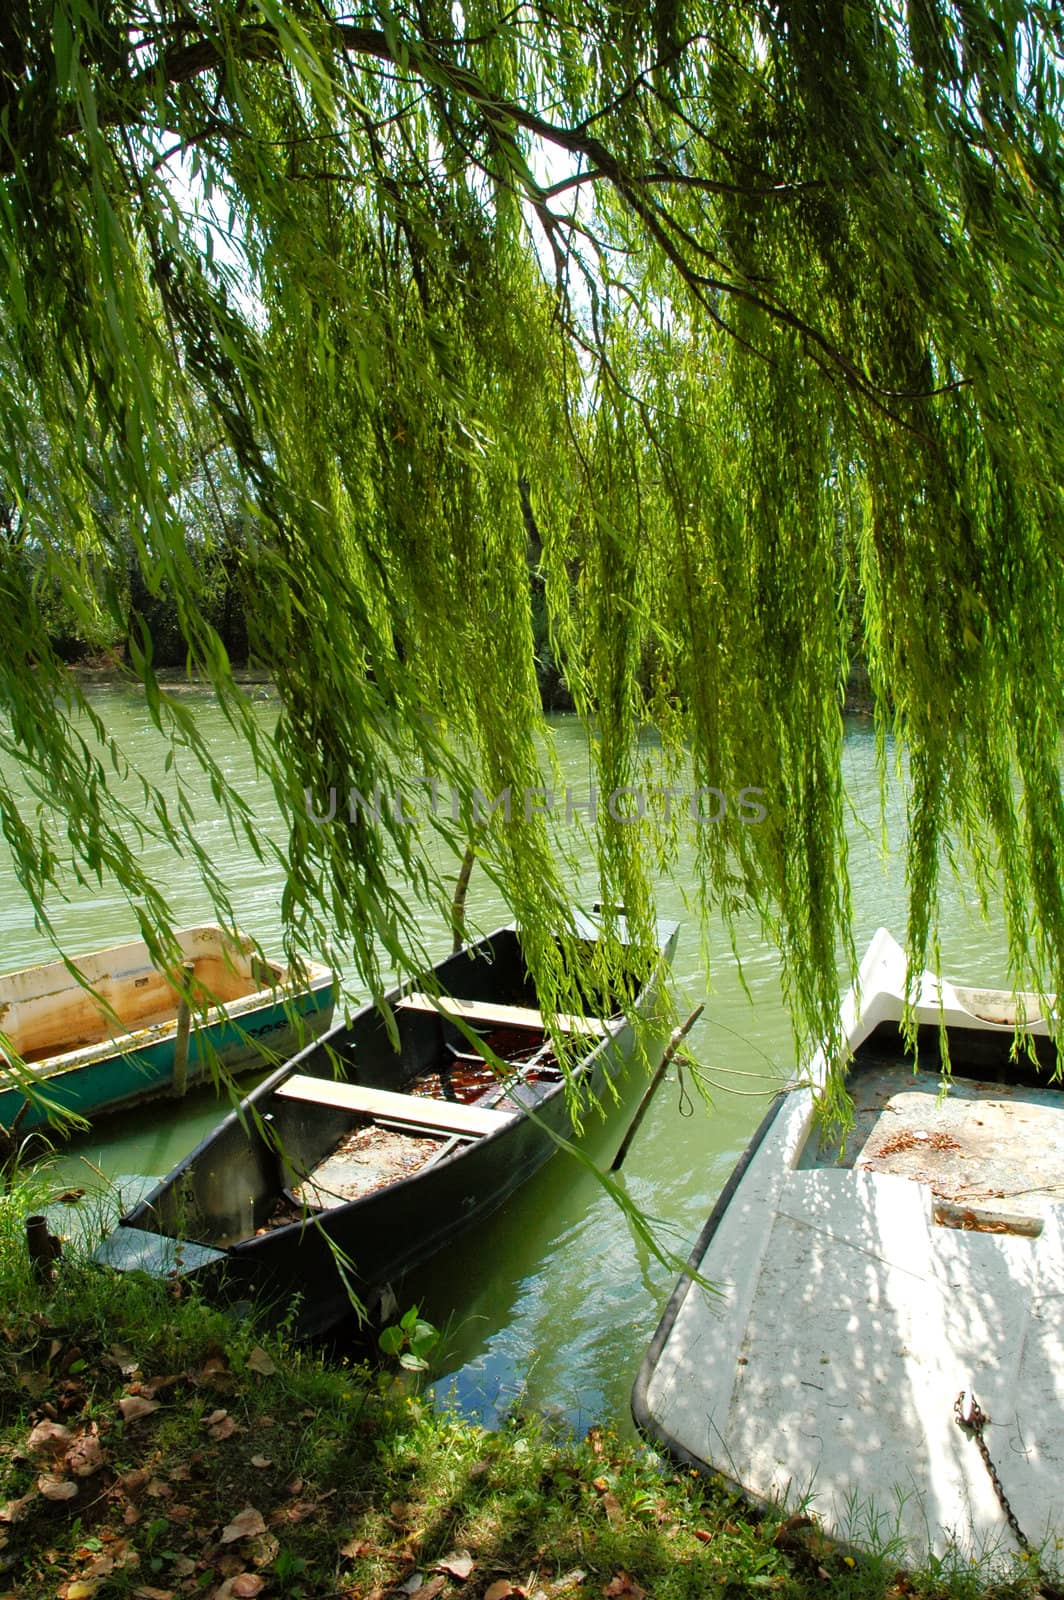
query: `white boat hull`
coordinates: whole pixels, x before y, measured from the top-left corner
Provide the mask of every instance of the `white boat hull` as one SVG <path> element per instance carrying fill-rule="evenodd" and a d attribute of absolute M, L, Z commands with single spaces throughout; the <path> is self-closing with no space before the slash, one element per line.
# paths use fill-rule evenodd
<path fill-rule="evenodd" d="M 1018 1548 L 975 1443 L 956 1423 L 955 1403 L 962 1392 L 991 1418 L 984 1436 L 1025 1536 L 1053 1551 L 1064 1523 L 1064 1092 L 973 1080 L 969 1090 L 954 1059 L 957 1087 L 942 1099 L 938 1080 L 905 1067 L 870 1079 L 845 1166 L 823 1165 L 814 1124 L 812 1086 L 784 1095 L 691 1254 L 691 1270 L 720 1288 L 712 1296 L 686 1276 L 676 1289 L 637 1382 L 633 1403 L 641 1427 L 681 1458 L 723 1475 L 757 1500 L 813 1515 L 831 1536 L 853 1547 L 895 1545 L 900 1560 L 957 1552 L 966 1559 L 999 1558 Z M 853 1049 L 902 1017 L 905 959 L 888 935 L 879 934 L 863 965 L 859 990 L 843 1003 L 843 1030 Z M 962 1028 L 964 1039 L 993 1034 L 1011 1037 L 1004 996 L 981 997 L 978 1016 L 967 993 L 926 976 L 915 999 L 918 1023 Z M 1048 1033 L 1029 1006 L 1031 1034 Z"/>

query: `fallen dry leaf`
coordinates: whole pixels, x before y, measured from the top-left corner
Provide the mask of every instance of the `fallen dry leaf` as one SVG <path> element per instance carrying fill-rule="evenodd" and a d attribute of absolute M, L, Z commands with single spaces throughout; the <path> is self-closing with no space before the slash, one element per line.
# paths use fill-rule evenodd
<path fill-rule="evenodd" d="M 799 1530 L 812 1527 L 812 1520 L 804 1514 L 795 1514 L 786 1518 L 778 1527 L 773 1539 L 774 1546 L 779 1547 Z"/>
<path fill-rule="evenodd" d="M 587 1575 L 586 1571 L 582 1569 L 572 1569 L 550 1585 L 551 1595 L 562 1595 L 566 1589 L 579 1586 L 585 1582 Z"/>
<path fill-rule="evenodd" d="M 70 1480 L 51 1473 L 43 1473 L 38 1476 L 37 1483 L 37 1489 L 44 1498 L 53 1502 L 63 1502 L 73 1498 L 79 1493 L 77 1484 Z"/>
<path fill-rule="evenodd" d="M 371 1541 L 360 1538 L 353 1537 L 340 1547 L 340 1555 L 348 1559 L 357 1559 L 375 1552 L 376 1548 Z"/>
<path fill-rule="evenodd" d="M 604 1594 L 609 1597 L 625 1597 L 625 1600 L 645 1600 L 646 1591 L 626 1573 L 622 1571 L 614 1576 L 604 1588 Z"/>
<path fill-rule="evenodd" d="M 610 1523 L 615 1525 L 623 1521 L 623 1512 L 619 1501 L 612 1491 L 608 1490 L 602 1494 L 600 1502 Z"/>
<path fill-rule="evenodd" d="M 268 1532 L 251 1539 L 245 1548 L 245 1558 L 251 1560 L 256 1567 L 266 1567 L 275 1561 L 280 1551 L 280 1543 L 274 1534 Z"/>
<path fill-rule="evenodd" d="M 501 1579 L 491 1584 L 485 1592 L 483 1600 L 508 1600 L 508 1597 L 521 1595 L 524 1591 L 507 1579 Z"/>
<path fill-rule="evenodd" d="M 208 1430 L 210 1438 L 216 1441 L 222 1441 L 232 1436 L 239 1431 L 242 1431 L 231 1415 L 225 1415 L 220 1421 Z"/>
<path fill-rule="evenodd" d="M 250 1465 L 255 1468 L 261 1470 L 271 1467 L 273 1464 L 272 1458 L 267 1458 L 260 1455 L 253 1455 L 250 1459 Z"/>
<path fill-rule="evenodd" d="M 92 1600 L 100 1585 L 100 1580 L 82 1579 L 75 1579 L 62 1586 L 59 1591 L 62 1600 Z"/>
<path fill-rule="evenodd" d="M 66 1453 L 65 1461 L 68 1470 L 78 1477 L 90 1477 L 100 1470 L 104 1464 L 104 1456 L 97 1435 L 90 1432 L 76 1438 Z"/>
<path fill-rule="evenodd" d="M 186 1378 L 199 1388 L 209 1388 L 219 1393 L 231 1393 L 236 1387 L 234 1376 L 222 1360 L 213 1357 L 199 1371 L 185 1373 Z"/>
<path fill-rule="evenodd" d="M 713 1540 L 713 1535 L 705 1530 L 699 1529 L 694 1529 L 693 1535 L 696 1540 L 705 1544 L 710 1544 Z"/>
<path fill-rule="evenodd" d="M 137 1386 L 139 1392 L 149 1398 L 154 1398 L 159 1391 L 172 1386 L 182 1381 L 185 1376 L 182 1372 L 177 1374 L 161 1375 L 153 1378 Z"/>
<path fill-rule="evenodd" d="M 153 1499 L 166 1499 L 172 1497 L 174 1491 L 170 1484 L 158 1478 L 154 1478 L 147 1484 L 146 1494 Z"/>
<path fill-rule="evenodd" d="M 196 1570 L 196 1562 L 189 1557 L 178 1553 L 170 1563 L 170 1573 L 175 1578 L 184 1578 L 193 1574 Z"/>
<path fill-rule="evenodd" d="M 117 1569 L 127 1565 L 138 1566 L 140 1559 L 138 1552 L 133 1548 L 128 1539 L 111 1536 L 110 1545 L 110 1553 Z M 108 1534 L 105 1530 L 102 1534 L 103 1539 L 108 1539 Z"/>
<path fill-rule="evenodd" d="M 103 1359 L 118 1367 L 124 1377 L 132 1377 L 139 1367 L 139 1361 L 129 1350 L 115 1343 Z"/>
<path fill-rule="evenodd" d="M 228 1592 L 235 1600 L 252 1600 L 265 1587 L 266 1579 L 257 1574 L 245 1571 L 227 1580 Z"/>
<path fill-rule="evenodd" d="M 260 1512 L 251 1505 L 247 1505 L 226 1527 L 221 1536 L 221 1544 L 230 1543 L 240 1539 L 264 1533 L 266 1529 L 266 1524 Z"/>
<path fill-rule="evenodd" d="M 438 1570 L 446 1573 L 464 1583 L 474 1569 L 475 1563 L 468 1551 L 452 1552 L 440 1560 L 436 1565 Z"/>
<path fill-rule="evenodd" d="M 315 1514 L 318 1509 L 318 1503 L 310 1500 L 298 1500 L 285 1509 L 284 1515 L 287 1521 L 294 1523 L 305 1521 Z"/>
<path fill-rule="evenodd" d="M 264 1376 L 276 1375 L 278 1369 L 276 1364 L 264 1349 L 256 1346 L 250 1353 L 247 1359 L 248 1368 Z"/>
<path fill-rule="evenodd" d="M 437 1575 L 413 1591 L 411 1600 L 434 1600 L 447 1585 L 447 1578 L 442 1575 Z"/>
<path fill-rule="evenodd" d="M 27 1513 L 30 1504 L 36 1497 L 36 1491 L 32 1490 L 21 1497 L 9 1501 L 0 1507 L 0 1523 L 11 1524 L 21 1520 Z"/>
<path fill-rule="evenodd" d="M 139 1395 L 129 1395 L 120 1399 L 119 1408 L 124 1421 L 133 1421 L 148 1415 L 159 1409 L 160 1403 L 154 1400 L 145 1398 Z"/>
<path fill-rule="evenodd" d="M 209 1428 L 216 1426 L 224 1420 L 228 1415 L 228 1411 L 223 1408 L 221 1409 L 216 1409 L 208 1416 L 202 1419 L 202 1427 Z"/>
<path fill-rule="evenodd" d="M 134 1590 L 135 1600 L 173 1600 L 174 1591 L 162 1589 L 148 1585 L 141 1585 Z"/>
<path fill-rule="evenodd" d="M 68 1427 L 50 1420 L 44 1420 L 33 1428 L 26 1442 L 26 1450 L 32 1455 L 61 1455 L 74 1437 Z"/>

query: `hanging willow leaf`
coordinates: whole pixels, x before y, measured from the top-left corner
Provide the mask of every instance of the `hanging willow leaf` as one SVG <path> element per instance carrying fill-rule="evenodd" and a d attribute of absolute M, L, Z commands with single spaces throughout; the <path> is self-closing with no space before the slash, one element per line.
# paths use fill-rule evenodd
<path fill-rule="evenodd" d="M 908 761 L 909 949 L 917 964 L 934 948 L 942 851 L 967 851 L 978 886 L 1001 892 L 1015 977 L 1064 988 L 1064 817 L 1058 776 L 1061 708 L 1061 33 L 1053 7 L 998 3 L 692 5 L 370 6 L 113 0 L 20 0 L 0 29 L 0 364 L 8 394 L 0 424 L 1 738 L 41 811 L 9 780 L 0 785 L 0 819 L 26 893 L 46 928 L 64 854 L 123 891 L 155 946 L 166 944 L 169 906 L 138 860 L 138 829 L 169 839 L 230 921 L 226 891 L 193 831 L 189 795 L 143 783 L 144 815 L 134 814 L 108 779 L 127 762 L 50 641 L 42 597 L 59 596 L 88 637 L 125 637 L 129 673 L 172 751 L 198 763 L 230 825 L 259 850 L 254 817 L 155 668 L 150 601 L 171 595 L 189 665 L 208 681 L 287 819 L 284 914 L 290 955 L 340 940 L 375 989 L 384 963 L 423 964 L 415 902 L 447 906 L 449 872 L 393 806 L 315 822 L 330 791 L 423 797 L 429 779 L 459 798 L 433 825 L 460 855 L 478 799 L 550 786 L 536 686 L 529 559 L 547 607 L 550 646 L 588 723 L 601 796 L 647 784 L 638 734 L 649 721 L 662 731 L 659 785 L 730 801 L 718 824 L 695 826 L 695 895 L 705 911 L 758 907 L 776 938 L 799 1027 L 830 1027 L 840 952 L 852 958 L 840 767 L 842 685 L 854 652 L 868 663 L 884 764 L 894 740 Z M 568 969 L 544 931 L 565 918 L 564 863 L 541 815 L 514 826 L 494 813 L 476 848 L 520 918 L 545 999 L 564 1005 Z M 601 804 L 592 829 L 604 900 L 622 901 L 649 944 L 653 876 L 671 867 L 690 806 L 681 801 L 656 826 L 633 827 Z M 275 730 L 258 721 L 206 612 L 199 549 L 224 527 L 227 573 L 247 601 L 254 654 L 273 672 L 283 708 Z"/>

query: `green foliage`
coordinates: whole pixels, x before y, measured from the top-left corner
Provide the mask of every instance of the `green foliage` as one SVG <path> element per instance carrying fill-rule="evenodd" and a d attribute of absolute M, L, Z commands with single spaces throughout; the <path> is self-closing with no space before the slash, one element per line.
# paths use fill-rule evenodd
<path fill-rule="evenodd" d="M 105 779 L 112 751 L 49 637 L 45 593 L 102 637 L 124 625 L 124 586 L 135 582 L 142 619 L 166 595 L 186 661 L 209 680 L 289 821 L 286 939 L 293 949 L 342 940 L 372 985 L 386 957 L 415 968 L 424 959 L 410 890 L 445 907 L 448 890 L 412 831 L 393 815 L 322 828 L 303 800 L 433 776 L 462 797 L 544 785 L 536 654 L 557 660 L 589 728 L 600 793 L 639 784 L 638 730 L 656 722 L 668 771 L 688 785 L 765 790 L 766 822 L 700 827 L 694 895 L 705 911 L 757 905 L 782 949 L 798 1021 L 821 1032 L 835 1012 L 838 954 L 851 955 L 840 770 L 840 698 L 852 649 L 866 656 L 885 756 L 894 736 L 909 762 L 909 950 L 919 966 L 934 943 L 942 851 L 967 850 L 978 886 L 1003 895 L 1015 978 L 1064 990 L 1064 813 L 1058 771 L 1061 700 L 1061 49 L 1055 10 L 1006 0 L 924 0 L 918 5 L 731 4 L 375 7 L 165 0 L 147 15 L 130 0 L 21 1 L 0 33 L 0 365 L 10 390 L 0 427 L 0 496 L 38 571 L 0 549 L 2 747 L 53 805 L 81 870 L 116 880 L 155 939 L 168 916 Z M 563 868 L 542 819 L 488 829 L 478 852 L 524 923 L 543 993 L 564 1003 L 565 972 L 543 930 L 564 918 Z M 274 736 L 264 738 L 242 695 L 197 556 L 197 528 L 237 506 L 242 550 L 220 556 L 241 595 L 254 655 L 274 665 L 283 710 Z M 595 840 L 602 892 L 649 934 L 651 879 L 673 859 L 667 828 L 653 844 L 600 807 Z M 203 765 L 234 827 L 252 832 L 247 811 L 159 681 L 151 625 L 130 631 L 129 664 L 162 737 Z M 0 813 L 27 891 L 44 920 L 59 868 L 55 821 L 1 788 Z M 188 852 L 184 819 L 146 786 L 153 821 Z M 224 888 L 192 850 L 224 916 Z M 461 826 L 435 821 L 460 854 Z"/>
<path fill-rule="evenodd" d="M 420 1317 L 418 1307 L 412 1304 L 397 1322 L 383 1328 L 378 1337 L 378 1345 L 383 1354 L 390 1357 L 397 1357 L 399 1365 L 405 1370 L 416 1372 L 426 1372 L 429 1366 L 428 1357 L 440 1341 L 439 1331 L 430 1323 Z"/>

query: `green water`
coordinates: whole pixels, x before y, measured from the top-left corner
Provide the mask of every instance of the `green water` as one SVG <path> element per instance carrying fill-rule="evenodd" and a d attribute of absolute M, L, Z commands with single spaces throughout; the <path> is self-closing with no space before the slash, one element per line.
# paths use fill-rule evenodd
<path fill-rule="evenodd" d="M 626 1428 L 632 1379 L 672 1285 L 673 1275 L 634 1241 L 624 1216 L 585 1172 L 560 1157 L 468 1243 L 452 1249 L 416 1286 L 429 1316 L 446 1330 L 446 1367 L 437 1389 L 489 1424 L 516 1402 L 559 1412 L 582 1426 L 604 1417 Z M 712 1106 L 682 1094 L 673 1076 L 660 1091 L 626 1161 L 621 1181 L 673 1249 L 684 1255 L 770 1099 L 793 1070 L 791 1033 L 779 990 L 777 956 L 753 924 L 740 929 L 739 944 L 748 997 L 727 943 L 718 939 L 710 972 L 702 966 L 696 932 L 688 918 L 673 967 L 681 1015 L 703 999 L 707 1009 L 688 1042 L 715 1085 Z M 220 1113 L 210 1093 L 193 1096 L 179 1111 L 162 1102 L 115 1119 L 60 1155 L 57 1176 L 62 1183 L 84 1182 L 98 1172 L 163 1174 L 207 1132 Z M 904 931 L 904 874 L 897 856 L 883 856 L 877 831 L 878 793 L 870 728 L 858 719 L 848 727 L 845 755 L 852 812 L 850 859 L 859 949 L 880 924 Z M 262 862 L 230 835 L 203 782 L 194 778 L 199 834 L 229 885 L 237 920 L 269 949 L 276 948 L 282 880 L 278 863 Z M 955 884 L 944 895 L 943 960 L 946 971 L 989 985 L 1002 981 L 1004 944 L 1000 929 L 983 925 Z M 137 935 L 135 916 L 120 897 L 73 887 L 68 900 L 52 906 L 54 924 L 67 952 L 87 951 Z M 189 690 L 199 725 L 229 777 L 255 808 L 265 837 L 281 838 L 275 808 L 208 694 Z M 5 971 L 53 956 L 6 858 L 0 861 L 0 946 Z M 164 751 L 140 703 L 118 688 L 100 688 L 96 705 L 139 768 L 161 781 Z M 187 868 L 156 843 L 143 852 L 167 884 L 177 922 L 188 924 L 210 917 L 206 897 Z M 564 776 L 582 796 L 589 782 L 586 744 L 574 720 L 558 717 L 551 726 Z M 508 920 L 506 907 L 486 879 L 475 872 L 469 894 L 469 919 L 484 929 Z M 659 888 L 661 914 L 686 918 L 682 873 Z M 425 914 L 422 934 L 435 960 L 449 949 L 450 934 L 442 921 Z M 887 834 L 899 838 L 900 793 L 890 792 Z M 604 1156 L 611 1156 L 624 1126 L 596 1140 Z M 258 708 L 267 726 L 276 712 L 265 690 Z M 579 889 L 588 902 L 596 893 L 591 876 Z"/>

